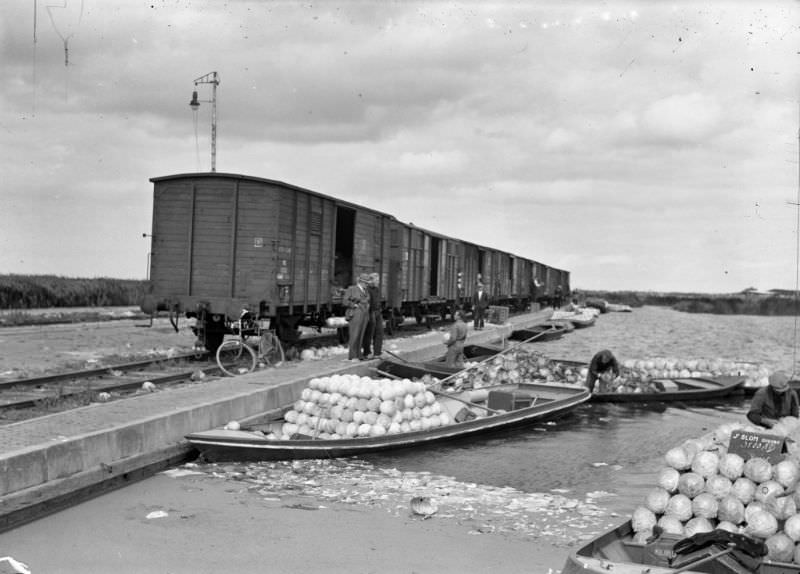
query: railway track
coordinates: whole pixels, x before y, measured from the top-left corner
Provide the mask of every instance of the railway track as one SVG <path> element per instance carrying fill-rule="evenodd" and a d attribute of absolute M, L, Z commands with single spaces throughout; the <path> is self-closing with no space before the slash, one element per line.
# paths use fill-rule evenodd
<path fill-rule="evenodd" d="M 168 358 L 161 358 L 69 372 L 46 375 L 39 377 L 0 382 L 0 425 L 72 409 L 94 402 L 123 398 L 139 392 L 147 392 L 168 386 L 190 382 L 197 378 L 200 371 L 205 375 L 216 375 L 220 373 L 219 367 L 205 356 L 194 353 Z M 144 389 L 146 382 L 152 383 Z"/>

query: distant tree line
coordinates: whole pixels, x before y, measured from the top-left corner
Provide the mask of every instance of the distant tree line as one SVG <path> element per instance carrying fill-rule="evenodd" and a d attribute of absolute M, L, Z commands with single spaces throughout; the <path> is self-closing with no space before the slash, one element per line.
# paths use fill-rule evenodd
<path fill-rule="evenodd" d="M 626 304 L 636 308 L 645 305 L 669 307 L 679 311 L 694 313 L 756 315 L 776 316 L 783 315 L 796 315 L 800 309 L 797 298 L 790 292 L 779 292 L 768 294 L 757 294 L 746 290 L 742 293 L 722 294 L 669 293 L 630 291 L 595 291 L 583 290 L 582 293 L 588 298 L 602 299 L 609 303 Z"/>
<path fill-rule="evenodd" d="M 141 301 L 146 289 L 147 282 L 142 280 L 130 280 L 106 278 L 71 278 L 52 275 L 0 275 L 0 309 L 22 309 L 72 307 L 130 306 L 138 305 Z"/>

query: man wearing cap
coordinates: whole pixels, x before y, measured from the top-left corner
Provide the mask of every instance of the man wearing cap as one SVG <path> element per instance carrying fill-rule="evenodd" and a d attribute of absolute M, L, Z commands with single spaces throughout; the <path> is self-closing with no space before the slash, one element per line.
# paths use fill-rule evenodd
<path fill-rule="evenodd" d="M 369 274 L 360 274 L 356 283 L 348 287 L 344 295 L 343 301 L 349 312 L 350 317 L 348 326 L 349 336 L 349 345 L 348 360 L 355 360 L 364 359 L 362 352 L 362 344 L 364 336 L 364 332 L 367 324 L 369 311 L 369 296 L 367 290 L 370 279 Z"/>
<path fill-rule="evenodd" d="M 463 320 L 463 312 L 457 309 L 453 314 L 454 322 L 446 333 L 444 338 L 444 342 L 447 348 L 445 361 L 448 366 L 463 368 L 464 364 L 464 346 L 467 335 L 467 326 Z"/>
<path fill-rule="evenodd" d="M 472 301 L 474 330 L 482 330 L 484 326 L 484 318 L 485 312 L 489 304 L 488 294 L 484 290 L 483 284 L 479 282 L 476 287 L 477 287 L 476 291 L 473 295 Z"/>
<path fill-rule="evenodd" d="M 778 371 L 769 376 L 769 384 L 757 390 L 752 400 L 747 416 L 748 420 L 754 424 L 771 429 L 780 418 L 788 416 L 797 417 L 800 410 L 800 403 L 796 391 L 790 388 L 788 375 L 784 372 Z"/>

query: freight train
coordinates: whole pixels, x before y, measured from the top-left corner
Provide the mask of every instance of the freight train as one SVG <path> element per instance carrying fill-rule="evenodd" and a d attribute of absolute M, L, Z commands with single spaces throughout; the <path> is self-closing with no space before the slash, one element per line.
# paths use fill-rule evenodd
<path fill-rule="evenodd" d="M 421 321 L 436 315 L 445 318 L 459 307 L 468 311 L 477 282 L 482 281 L 494 304 L 524 310 L 534 299 L 545 299 L 559 287 L 569 294 L 569 273 L 535 261 L 400 222 L 392 215 L 283 182 L 244 175 L 211 172 L 172 175 L 150 179 L 154 186 L 149 282 L 148 291 L 140 307 L 148 314 L 166 308 L 174 318 L 181 314 L 194 318 L 200 343 L 213 353 L 226 334 L 258 324 L 272 330 L 284 343 L 295 343 L 301 326 L 341 325 L 343 291 L 362 273 L 379 273 L 383 312 L 389 330 L 408 316 Z"/>

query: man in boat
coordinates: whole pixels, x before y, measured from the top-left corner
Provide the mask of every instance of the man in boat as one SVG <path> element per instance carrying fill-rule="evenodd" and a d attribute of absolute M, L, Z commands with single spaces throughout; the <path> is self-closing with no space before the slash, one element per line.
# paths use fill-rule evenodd
<path fill-rule="evenodd" d="M 463 319 L 463 312 L 457 309 L 453 314 L 454 321 L 449 330 L 445 333 L 444 340 L 447 350 L 445 361 L 447 365 L 462 368 L 464 364 L 464 343 L 467 336 L 467 326 Z"/>
<path fill-rule="evenodd" d="M 788 416 L 797 417 L 800 410 L 800 403 L 796 391 L 791 389 L 788 375 L 782 371 L 777 371 L 769 376 L 769 384 L 757 390 L 752 400 L 747 416 L 748 420 L 754 424 L 767 428 L 772 428 L 780 418 Z"/>
<path fill-rule="evenodd" d="M 620 375 L 620 366 L 618 361 L 610 350 L 605 349 L 595 354 L 590 363 L 585 384 L 591 394 L 594 390 L 595 383 L 600 379 L 600 392 L 608 392 L 610 384 Z"/>

